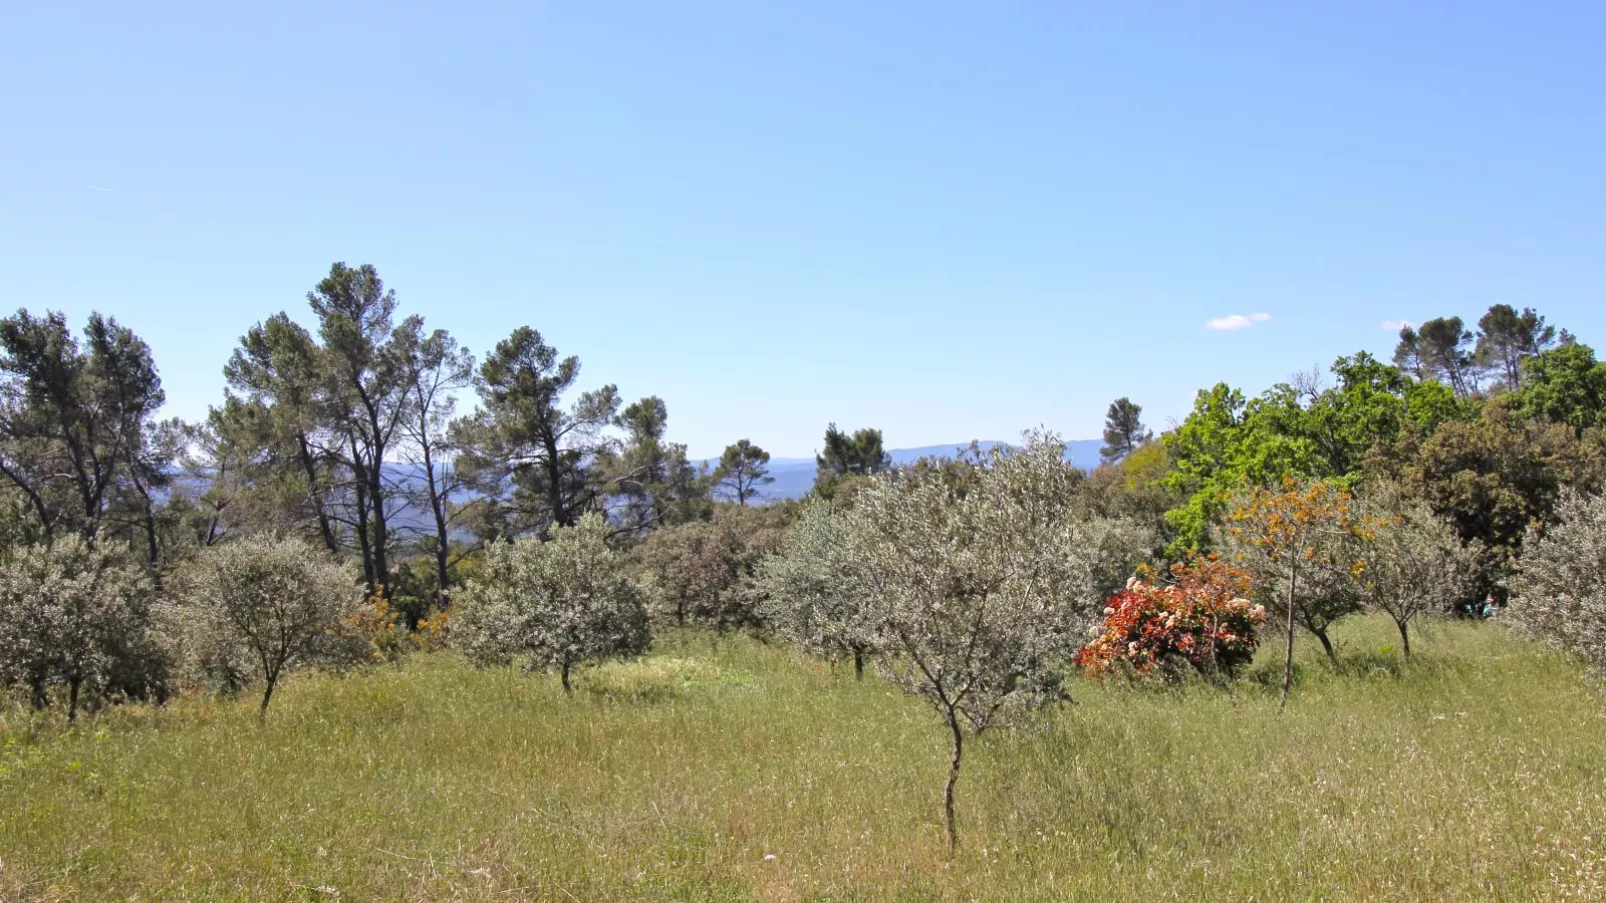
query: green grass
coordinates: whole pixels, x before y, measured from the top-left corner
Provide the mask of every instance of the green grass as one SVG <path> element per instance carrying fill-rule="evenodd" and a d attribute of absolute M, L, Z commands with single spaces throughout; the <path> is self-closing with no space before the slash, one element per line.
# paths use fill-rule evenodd
<path fill-rule="evenodd" d="M 649 660 L 590 671 L 566 699 L 555 680 L 506 671 L 476 672 L 441 654 L 351 677 L 304 676 L 288 683 L 261 724 L 253 702 L 187 698 L 161 709 L 131 706 L 100 712 L 75 729 L 10 708 L 0 715 L 0 892 L 2 900 L 504 900 L 1527 899 L 1606 899 L 1606 731 L 1602 696 L 1575 665 L 1508 637 L 1497 624 L 1448 623 L 1421 638 L 1418 662 L 1397 668 L 1388 625 L 1364 620 L 1339 631 L 1348 664 L 1335 675 L 1306 647 L 1293 702 L 1279 714 L 1274 692 L 1249 679 L 1232 690 L 1139 691 L 1077 684 L 1077 700 L 1024 730 L 991 734 L 970 746 L 959 788 L 961 851 L 948 858 L 939 814 L 946 739 L 935 714 L 892 688 L 742 639 L 669 636 Z"/>

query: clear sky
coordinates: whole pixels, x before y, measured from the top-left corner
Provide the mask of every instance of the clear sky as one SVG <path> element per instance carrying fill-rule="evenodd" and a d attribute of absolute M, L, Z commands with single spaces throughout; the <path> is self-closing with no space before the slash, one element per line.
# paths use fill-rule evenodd
<path fill-rule="evenodd" d="M 305 294 L 335 260 L 376 265 L 403 304 L 480 352 L 523 323 L 582 360 L 585 384 L 616 383 L 627 399 L 657 393 L 669 404 L 671 436 L 704 456 L 745 435 L 779 455 L 811 454 L 826 423 L 881 427 L 892 447 L 1008 437 L 1040 422 L 1073 438 L 1096 437 L 1110 399 L 1129 394 L 1157 427 L 1185 413 L 1197 388 L 1224 379 L 1253 391 L 1347 352 L 1393 348 L 1382 322 L 1457 313 L 1474 318 L 1492 302 L 1532 305 L 1591 344 L 1606 343 L 1606 4 L 875 2 L 140 3 L 9 3 L 0 14 L 0 306 L 115 314 L 153 345 L 174 415 L 196 418 L 221 397 L 221 366 L 246 327 L 281 308 L 306 319 Z"/>

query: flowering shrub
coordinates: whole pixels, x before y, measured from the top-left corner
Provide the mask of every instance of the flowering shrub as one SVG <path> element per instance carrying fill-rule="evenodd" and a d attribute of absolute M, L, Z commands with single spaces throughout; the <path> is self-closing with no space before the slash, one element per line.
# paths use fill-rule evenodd
<path fill-rule="evenodd" d="M 1265 610 L 1244 598 L 1250 588 L 1247 573 L 1211 556 L 1194 556 L 1187 562 L 1173 566 L 1170 585 L 1158 585 L 1135 578 L 1106 602 L 1104 625 L 1094 628 L 1094 637 L 1078 654 L 1075 661 L 1090 677 L 1101 678 L 1116 674 L 1172 682 L 1180 680 L 1189 666 L 1202 675 L 1231 674 L 1252 659 L 1257 645 L 1257 631 L 1265 623 Z"/>
<path fill-rule="evenodd" d="M 375 662 L 393 662 L 399 659 L 404 649 L 403 644 L 407 631 L 401 626 L 397 614 L 386 599 L 378 595 L 368 597 L 343 619 L 343 627 L 368 643 L 371 659 Z"/>
<path fill-rule="evenodd" d="M 431 614 L 420 620 L 410 636 L 411 641 L 416 649 L 426 652 L 434 651 L 444 648 L 448 642 L 451 607 L 437 609 Z"/>

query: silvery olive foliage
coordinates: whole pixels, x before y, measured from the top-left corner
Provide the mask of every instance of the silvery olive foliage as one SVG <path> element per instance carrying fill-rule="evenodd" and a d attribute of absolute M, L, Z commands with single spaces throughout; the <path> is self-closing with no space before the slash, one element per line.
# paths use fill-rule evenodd
<path fill-rule="evenodd" d="M 1599 667 L 1606 667 L 1606 495 L 1587 496 L 1566 490 L 1557 507 L 1555 522 L 1541 530 L 1531 530 L 1511 583 L 1508 618 L 1519 630 L 1552 646 L 1580 656 Z"/>
<path fill-rule="evenodd" d="M 1077 472 L 1063 460 L 1063 444 L 1054 436 L 1030 434 L 1024 450 L 995 449 L 970 477 L 957 481 L 941 471 L 882 479 L 859 496 L 854 508 L 842 515 L 840 569 L 868 607 L 868 619 L 888 654 L 884 669 L 892 680 L 974 730 L 983 730 L 1000 717 L 1058 698 L 1069 657 L 1080 647 L 1108 595 L 1124 584 L 1152 541 L 1147 532 L 1126 522 L 1080 519 L 1073 514 L 1079 482 Z"/>
<path fill-rule="evenodd" d="M 74 720 L 81 703 L 100 696 L 121 675 L 151 670 L 158 655 L 149 635 L 151 586 L 142 570 L 125 565 L 125 550 L 113 544 L 93 546 L 76 534 L 64 534 L 53 542 L 14 547 L 0 566 L 0 683 L 28 686 L 36 707 L 48 704 L 52 687 L 66 688 L 69 720 Z"/>
<path fill-rule="evenodd" d="M 357 626 L 365 604 L 365 592 L 355 571 L 295 536 L 259 534 L 204 549 L 174 576 L 175 599 L 163 609 L 176 657 L 196 676 L 228 691 L 259 682 L 264 687 L 260 710 L 265 713 L 282 675 L 291 669 L 315 665 L 337 668 L 371 660 L 371 647 Z"/>
<path fill-rule="evenodd" d="M 547 542 L 531 537 L 494 543 L 487 548 L 481 572 L 460 592 L 452 628 L 454 641 L 469 660 L 481 665 L 504 665 L 520 661 L 529 669 L 558 670 L 566 691 L 572 691 L 570 677 L 573 667 L 594 659 L 640 655 L 650 647 L 651 636 L 641 590 L 627 572 L 623 557 L 608 544 L 609 526 L 599 515 L 587 514 L 573 527 L 554 528 Z"/>
<path fill-rule="evenodd" d="M 1364 564 L 1360 574 L 1361 601 L 1369 609 L 1389 615 L 1400 633 L 1402 656 L 1410 658 L 1410 624 L 1424 615 L 1448 612 L 1473 589 L 1479 571 L 1479 543 L 1462 544 L 1453 526 L 1425 505 L 1405 498 L 1397 489 L 1384 486 L 1369 491 L 1357 504 L 1357 513 L 1367 527 L 1368 538 L 1360 542 L 1357 554 Z"/>
<path fill-rule="evenodd" d="M 832 503 L 819 499 L 809 502 L 788 532 L 776 554 L 763 559 L 748 587 L 749 594 L 758 600 L 759 619 L 789 643 L 830 660 L 852 659 L 858 676 L 862 678 L 866 658 L 876 652 L 883 641 L 863 587 L 849 584 L 854 572 L 844 555 L 847 549 L 843 518 L 833 515 Z"/>
<path fill-rule="evenodd" d="M 950 730 L 954 750 L 944 804 L 950 843 L 956 842 L 952 791 L 959 772 L 965 730 L 980 732 L 1001 720 L 1062 697 L 1062 680 L 1108 595 L 1124 583 L 1154 541 L 1148 531 L 1127 522 L 1083 519 L 1074 514 L 1081 475 L 1064 460 L 1064 444 L 1053 434 L 1027 433 L 1024 449 L 999 448 L 966 463 L 879 475 L 857 495 L 852 508 L 830 515 L 822 507 L 808 510 L 787 545 L 787 560 L 767 566 L 763 578 L 772 584 L 772 605 L 785 632 L 816 648 L 841 649 L 856 641 L 880 649 L 880 671 L 907 691 L 927 700 L 941 713 Z"/>

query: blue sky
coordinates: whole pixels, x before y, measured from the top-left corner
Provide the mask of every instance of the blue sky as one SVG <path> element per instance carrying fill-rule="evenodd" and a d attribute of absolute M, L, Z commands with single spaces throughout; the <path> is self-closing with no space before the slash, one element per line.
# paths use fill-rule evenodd
<path fill-rule="evenodd" d="M 701 456 L 745 435 L 779 455 L 811 454 L 826 423 L 881 427 L 894 447 L 1008 436 L 1040 422 L 1075 439 L 1096 436 L 1110 399 L 1129 394 L 1158 426 L 1185 414 L 1195 389 L 1221 379 L 1254 390 L 1362 347 L 1387 356 L 1394 340 L 1380 322 L 1479 312 L 1495 302 L 1534 306 L 1590 343 L 1606 343 L 1606 54 L 1606 8 L 1598 4 L 1279 4 L 825 3 L 13 3 L 0 22 L 0 307 L 111 312 L 153 345 L 175 415 L 196 418 L 221 397 L 221 367 L 242 331 L 280 308 L 305 317 L 304 294 L 334 260 L 374 263 L 403 303 L 479 352 L 524 323 L 583 360 L 583 381 L 667 400 L 672 436 Z M 1259 315 L 1243 329 L 1210 330 L 1207 320 Z"/>

